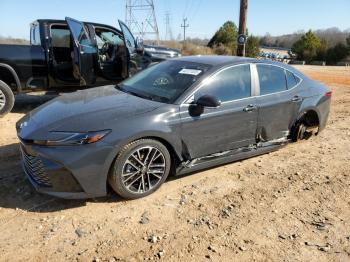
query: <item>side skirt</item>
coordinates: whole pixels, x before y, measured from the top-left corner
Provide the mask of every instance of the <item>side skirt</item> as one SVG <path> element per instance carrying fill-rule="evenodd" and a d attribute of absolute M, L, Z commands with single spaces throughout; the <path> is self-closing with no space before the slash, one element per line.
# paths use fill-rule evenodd
<path fill-rule="evenodd" d="M 289 143 L 289 140 L 285 139 L 279 139 L 277 140 L 260 143 L 246 147 L 233 150 L 229 151 L 222 152 L 199 158 L 184 162 L 176 169 L 176 176 L 186 174 L 197 171 L 237 161 L 245 159 L 264 154 L 270 152 L 275 151 Z"/>

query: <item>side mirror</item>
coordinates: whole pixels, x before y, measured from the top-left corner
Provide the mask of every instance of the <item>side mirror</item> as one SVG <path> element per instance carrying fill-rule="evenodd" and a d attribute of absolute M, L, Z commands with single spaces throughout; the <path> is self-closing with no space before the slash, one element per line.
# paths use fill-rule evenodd
<path fill-rule="evenodd" d="M 208 95 L 204 95 L 202 96 L 191 104 L 189 108 L 189 114 L 194 117 L 197 117 L 204 113 L 204 109 L 205 107 L 214 108 L 219 107 L 221 104 L 221 102 L 215 97 Z"/>
<path fill-rule="evenodd" d="M 221 105 L 221 101 L 219 101 L 216 97 L 209 95 L 203 95 L 197 100 L 195 102 L 196 105 L 204 107 L 208 107 L 215 108 L 220 106 Z"/>
<path fill-rule="evenodd" d="M 136 40 L 136 51 L 139 53 L 143 53 L 144 51 L 144 46 L 143 39 L 139 37 L 137 37 Z"/>

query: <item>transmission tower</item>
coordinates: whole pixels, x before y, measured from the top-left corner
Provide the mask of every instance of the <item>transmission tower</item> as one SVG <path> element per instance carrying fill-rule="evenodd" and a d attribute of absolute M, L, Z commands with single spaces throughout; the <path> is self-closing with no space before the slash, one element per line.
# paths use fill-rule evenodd
<path fill-rule="evenodd" d="M 165 39 L 168 40 L 173 40 L 173 36 L 171 26 L 170 27 L 171 16 L 169 12 L 168 11 L 165 15 L 165 20 L 166 32 Z"/>
<path fill-rule="evenodd" d="M 134 35 L 142 37 L 144 40 L 148 36 L 153 36 L 159 45 L 159 32 L 155 13 L 154 2 L 153 0 L 126 0 L 126 16 L 125 20 L 127 25 Z"/>

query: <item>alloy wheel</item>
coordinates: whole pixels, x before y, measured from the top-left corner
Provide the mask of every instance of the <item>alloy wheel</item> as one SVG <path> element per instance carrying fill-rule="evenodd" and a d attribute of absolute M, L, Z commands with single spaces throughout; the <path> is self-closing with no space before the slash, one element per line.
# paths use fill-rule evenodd
<path fill-rule="evenodd" d="M 125 188 L 130 192 L 138 194 L 142 194 L 151 190 L 160 183 L 165 173 L 166 169 L 166 163 L 164 155 L 160 150 L 155 147 L 147 146 L 134 150 L 129 156 L 124 164 L 122 171 L 122 181 Z"/>
<path fill-rule="evenodd" d="M 1 110 L 5 107 L 6 101 L 6 97 L 5 95 L 2 91 L 1 89 L 0 92 L 0 110 Z"/>

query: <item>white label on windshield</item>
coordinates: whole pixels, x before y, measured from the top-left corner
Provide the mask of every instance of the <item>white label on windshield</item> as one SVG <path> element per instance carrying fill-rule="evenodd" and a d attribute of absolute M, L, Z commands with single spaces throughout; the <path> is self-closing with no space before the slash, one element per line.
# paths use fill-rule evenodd
<path fill-rule="evenodd" d="M 183 69 L 178 73 L 181 74 L 192 75 L 196 76 L 200 74 L 202 71 L 203 70 L 189 69 Z"/>

